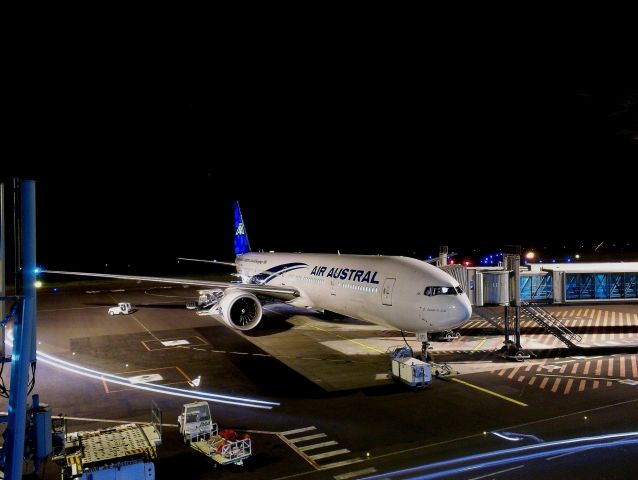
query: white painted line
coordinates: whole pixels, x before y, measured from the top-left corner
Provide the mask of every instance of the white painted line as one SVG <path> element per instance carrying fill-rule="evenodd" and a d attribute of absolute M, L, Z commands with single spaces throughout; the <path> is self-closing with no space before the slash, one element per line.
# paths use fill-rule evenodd
<path fill-rule="evenodd" d="M 290 435 L 294 434 L 308 431 L 317 429 L 315 428 L 317 427 L 311 426 L 309 427 L 301 428 L 293 430 L 285 431 L 286 432 L 281 432 L 282 435 Z"/>
<path fill-rule="evenodd" d="M 84 293 L 91 294 L 99 293 L 102 291 L 98 290 L 89 290 L 91 291 L 87 291 Z"/>
<path fill-rule="evenodd" d="M 520 466 L 513 467 L 508 469 L 490 473 L 490 474 L 485 475 L 477 477 L 474 477 L 468 480 L 477 480 L 494 476 L 503 473 L 509 472 L 518 469 L 522 468 L 526 465 L 518 465 Z"/>
<path fill-rule="evenodd" d="M 361 462 L 364 460 L 359 458 L 355 458 L 353 459 L 347 460 L 333 463 L 324 465 L 319 468 L 322 470 L 324 470 L 336 468 L 343 466 Z"/>
<path fill-rule="evenodd" d="M 228 352 L 232 354 L 248 355 L 248 353 L 246 352 Z"/>
<path fill-rule="evenodd" d="M 346 449 L 340 449 L 332 451 L 323 453 L 320 454 L 310 455 L 309 456 L 312 460 L 317 460 L 331 457 L 348 453 L 350 453 L 350 450 Z"/>
<path fill-rule="evenodd" d="M 114 289 L 112 290 L 109 291 L 115 293 L 121 292 L 123 292 L 126 290 L 124 289 Z"/>
<path fill-rule="evenodd" d="M 288 441 L 294 444 L 294 443 L 301 442 L 318 438 L 323 438 L 328 436 L 324 433 L 320 433 L 320 434 L 311 435 L 297 438 L 293 439 L 288 438 Z"/>
<path fill-rule="evenodd" d="M 323 443 L 314 444 L 298 448 L 303 452 L 305 452 L 310 450 L 324 447 L 329 446 L 336 445 L 339 443 L 338 442 L 331 440 L 332 441 L 321 442 Z"/>
<path fill-rule="evenodd" d="M 159 342 L 163 345 L 167 347 L 174 346 L 191 344 L 188 340 L 167 340 L 169 341 L 165 341 Z"/>
<path fill-rule="evenodd" d="M 347 480 L 355 477 L 376 473 L 376 470 L 377 471 L 375 467 L 372 467 L 365 469 L 351 472 L 334 476 L 334 480 Z"/>

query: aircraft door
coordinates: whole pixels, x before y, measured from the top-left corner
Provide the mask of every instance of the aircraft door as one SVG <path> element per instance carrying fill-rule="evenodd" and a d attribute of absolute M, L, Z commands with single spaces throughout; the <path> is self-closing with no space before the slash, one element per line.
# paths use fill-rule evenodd
<path fill-rule="evenodd" d="M 394 278 L 386 278 L 383 285 L 382 294 L 382 305 L 392 306 L 392 293 L 393 289 L 396 279 Z"/>

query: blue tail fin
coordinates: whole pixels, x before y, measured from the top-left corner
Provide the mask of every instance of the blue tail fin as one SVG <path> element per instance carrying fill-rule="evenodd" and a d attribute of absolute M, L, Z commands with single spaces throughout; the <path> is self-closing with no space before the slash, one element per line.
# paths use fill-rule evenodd
<path fill-rule="evenodd" d="M 243 254 L 251 251 L 243 220 L 238 201 L 234 201 L 234 219 L 235 233 L 234 246 L 236 255 Z"/>

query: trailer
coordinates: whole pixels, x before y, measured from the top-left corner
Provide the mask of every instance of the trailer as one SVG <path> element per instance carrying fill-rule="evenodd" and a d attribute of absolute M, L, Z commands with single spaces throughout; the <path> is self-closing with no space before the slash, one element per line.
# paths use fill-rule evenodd
<path fill-rule="evenodd" d="M 161 412 L 154 406 L 153 421 L 149 424 L 130 423 L 93 431 L 66 432 L 66 422 L 63 416 L 54 418 L 53 426 L 54 452 L 53 460 L 61 467 L 61 480 L 155 480 L 155 471 L 153 461 L 157 456 L 156 448 L 161 444 Z"/>
<path fill-rule="evenodd" d="M 399 357 L 392 359 L 392 374 L 393 378 L 397 379 L 411 386 L 424 388 L 432 383 L 431 364 L 411 357 Z"/>
<path fill-rule="evenodd" d="M 226 429 L 219 431 L 218 424 L 212 421 L 208 402 L 194 402 L 183 405 L 182 413 L 178 417 L 179 430 L 185 443 L 198 452 L 205 455 L 217 463 L 223 465 L 231 464 L 242 465 L 244 460 L 252 455 L 252 445 L 250 436 L 238 434 L 234 430 Z"/>

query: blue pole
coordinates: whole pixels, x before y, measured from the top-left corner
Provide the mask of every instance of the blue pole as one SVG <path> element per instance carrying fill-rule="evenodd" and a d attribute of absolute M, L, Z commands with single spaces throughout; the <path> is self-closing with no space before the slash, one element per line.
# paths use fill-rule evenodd
<path fill-rule="evenodd" d="M 30 363 L 35 354 L 32 350 L 35 342 L 36 289 L 34 284 L 36 279 L 35 271 L 36 263 L 35 181 L 20 181 L 21 199 L 22 257 L 22 308 L 14 324 L 13 333 L 14 339 L 11 369 L 10 395 L 8 411 L 7 442 L 7 462 L 5 470 L 5 479 L 10 480 L 21 480 L 24 452 L 27 406 L 27 394 Z"/>

